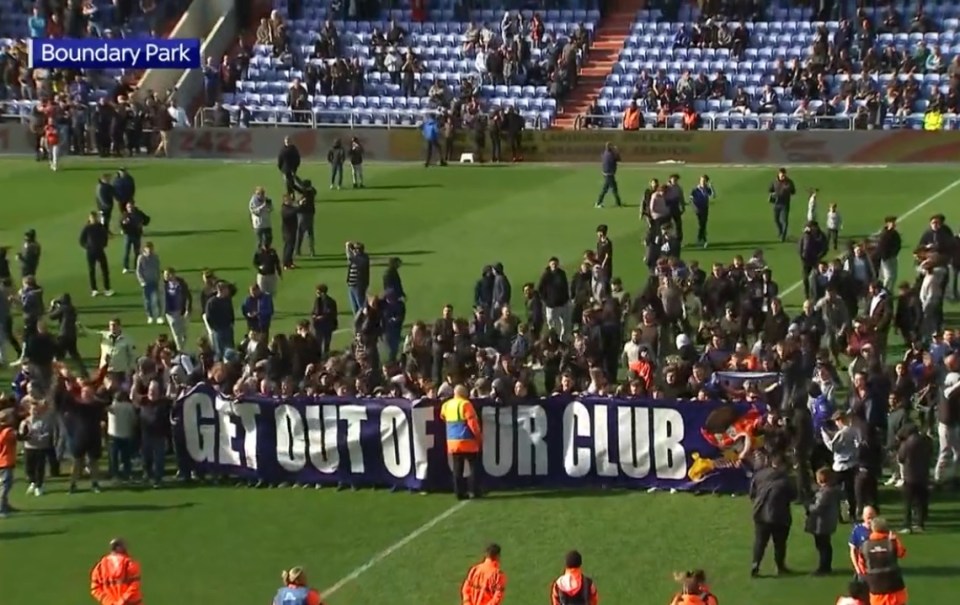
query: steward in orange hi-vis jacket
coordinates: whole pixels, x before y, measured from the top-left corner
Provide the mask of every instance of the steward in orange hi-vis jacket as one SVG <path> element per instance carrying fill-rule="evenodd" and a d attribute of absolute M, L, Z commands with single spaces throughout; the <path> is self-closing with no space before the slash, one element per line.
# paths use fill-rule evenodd
<path fill-rule="evenodd" d="M 861 547 L 861 555 L 863 563 L 864 577 L 869 590 L 869 605 L 907 605 L 907 592 L 904 579 L 898 561 L 906 555 L 906 551 L 899 539 L 891 533 L 887 521 L 881 517 L 876 517 L 871 522 L 871 534 Z"/>
<path fill-rule="evenodd" d="M 599 605 L 598 593 L 592 579 L 583 575 L 581 570 L 582 564 L 582 555 L 575 550 L 567 553 L 565 560 L 565 572 L 552 584 L 551 595 L 551 605 Z"/>
<path fill-rule="evenodd" d="M 457 385 L 454 390 L 454 397 L 443 403 L 440 409 L 440 418 L 445 423 L 447 450 L 452 459 L 453 488 L 458 499 L 463 500 L 467 499 L 467 487 L 474 498 L 479 498 L 481 494 L 479 478 L 480 466 L 480 453 L 482 445 L 482 430 L 475 408 L 468 398 L 469 393 L 464 385 Z M 465 466 L 469 462 L 470 476 L 466 477 Z"/>
<path fill-rule="evenodd" d="M 140 570 L 140 565 L 128 554 L 125 542 L 121 539 L 113 539 L 110 544 L 110 552 L 102 558 L 93 569 L 91 573 L 91 594 L 96 601 L 102 605 L 140 605 L 142 601 Z"/>
<path fill-rule="evenodd" d="M 484 560 L 470 568 L 461 588 L 462 605 L 498 605 L 502 604 L 507 579 L 505 574 L 500 567 L 500 559 L 501 547 L 496 544 L 491 544 L 486 548 Z"/>

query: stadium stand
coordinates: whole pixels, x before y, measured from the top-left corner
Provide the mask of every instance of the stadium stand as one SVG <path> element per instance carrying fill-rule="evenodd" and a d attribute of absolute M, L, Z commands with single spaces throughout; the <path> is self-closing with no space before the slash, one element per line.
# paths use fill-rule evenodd
<path fill-rule="evenodd" d="M 896 1 L 888 3 L 843 3 L 841 15 L 815 15 L 810 7 L 794 7 L 781 0 L 770 3 L 754 22 L 728 20 L 717 16 L 707 19 L 696 6 L 683 5 L 673 21 L 665 20 L 661 10 L 640 10 L 621 55 L 589 113 L 603 118 L 584 118 L 580 126 L 621 127 L 623 113 L 634 101 L 647 126 L 685 127 L 683 110 L 691 106 L 704 128 L 790 129 L 811 128 L 922 128 L 931 111 L 942 115 L 940 119 L 952 127 L 960 110 L 960 58 L 960 6 L 955 2 Z M 814 21 L 823 16 L 834 20 Z"/>
<path fill-rule="evenodd" d="M 66 2 L 52 2 L 48 0 L 0 0 L 0 114 L 9 117 L 27 117 L 38 99 L 51 97 L 58 91 L 66 91 L 69 85 L 59 73 L 52 73 L 48 70 L 29 70 L 24 39 L 35 37 L 99 37 L 110 38 L 155 37 L 163 35 L 172 20 L 179 17 L 190 2 L 186 0 L 144 0 L 140 2 L 129 0 L 70 0 Z M 129 82 L 136 80 L 139 74 L 123 73 L 119 70 L 99 70 L 83 74 L 89 86 L 80 87 L 86 92 L 74 101 L 91 103 L 118 90 L 122 76 Z"/>
<path fill-rule="evenodd" d="M 246 77 L 238 83 L 236 92 L 224 95 L 224 106 L 234 112 L 241 103 L 252 112 L 254 122 L 293 122 L 299 118 L 294 112 L 318 123 L 354 123 L 360 125 L 411 125 L 421 118 L 423 111 L 450 107 L 457 99 L 467 105 L 474 96 L 485 111 L 513 106 L 525 118 L 529 127 L 546 127 L 553 122 L 564 94 L 575 84 L 576 68 L 571 78 L 564 68 L 565 58 L 581 62 L 600 16 L 599 11 L 582 9 L 519 11 L 523 22 L 517 23 L 517 11 L 486 9 L 463 13 L 452 0 L 430 3 L 431 9 L 420 16 L 410 2 L 397 3 L 400 8 L 381 12 L 382 20 L 361 21 L 345 20 L 320 3 L 307 3 L 302 14 L 291 15 L 286 1 L 279 1 L 275 15 L 288 32 L 269 43 L 266 29 L 258 38 Z M 307 93 L 305 103 L 290 103 L 291 81 L 301 82 Z M 515 39 L 516 31 L 526 34 Z"/>

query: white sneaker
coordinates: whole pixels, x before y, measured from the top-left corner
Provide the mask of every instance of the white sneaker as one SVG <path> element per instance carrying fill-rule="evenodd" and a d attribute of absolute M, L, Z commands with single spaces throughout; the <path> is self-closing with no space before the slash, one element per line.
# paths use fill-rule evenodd
<path fill-rule="evenodd" d="M 103 292 L 104 296 L 111 297 L 114 295 L 114 291 L 112 290 L 107 290 Z"/>
<path fill-rule="evenodd" d="M 34 496 L 39 497 L 44 495 L 44 491 L 42 487 L 36 487 L 34 490 Z"/>
<path fill-rule="evenodd" d="M 98 290 L 94 290 L 90 292 L 92 297 L 96 297 L 100 295 L 100 293 Z"/>
<path fill-rule="evenodd" d="M 156 317 L 154 320 L 155 323 L 159 325 L 160 324 L 164 324 L 165 322 L 164 318 L 162 317 Z"/>
<path fill-rule="evenodd" d="M 58 166 L 55 164 L 51 164 L 50 168 L 51 168 L 52 171 L 56 171 L 58 170 Z"/>
<path fill-rule="evenodd" d="M 902 479 L 898 479 L 895 484 L 895 488 L 899 488 L 903 487 L 904 483 L 904 480 Z"/>
<path fill-rule="evenodd" d="M 34 495 L 36 490 L 37 489 L 35 484 L 31 482 L 27 488 L 26 493 L 28 495 Z"/>
<path fill-rule="evenodd" d="M 147 317 L 146 322 L 148 325 L 154 323 L 154 319 L 152 317 L 148 316 Z"/>
<path fill-rule="evenodd" d="M 898 480 L 895 476 L 891 476 L 888 480 L 884 482 L 885 487 L 886 486 L 892 486 L 896 484 Z"/>
<path fill-rule="evenodd" d="M 123 274 L 130 274 L 132 271 L 130 269 L 126 268 L 125 267 L 122 271 Z"/>

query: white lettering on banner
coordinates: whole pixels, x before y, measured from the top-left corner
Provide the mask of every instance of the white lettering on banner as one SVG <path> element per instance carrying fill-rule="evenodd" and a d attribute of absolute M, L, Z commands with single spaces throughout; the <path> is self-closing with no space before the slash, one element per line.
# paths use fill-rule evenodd
<path fill-rule="evenodd" d="M 190 53 L 191 47 L 182 43 L 172 47 L 166 46 L 161 46 L 154 43 L 147 43 L 145 47 L 145 63 L 149 63 L 153 61 L 160 63 L 169 63 L 182 64 L 191 61 Z"/>
<path fill-rule="evenodd" d="M 244 464 L 247 468 L 254 470 L 258 469 L 257 444 L 257 432 L 256 421 L 260 411 L 260 406 L 256 404 L 250 403 L 236 402 L 233 407 L 235 412 L 240 419 L 244 432 L 243 448 Z"/>
<path fill-rule="evenodd" d="M 347 423 L 347 428 L 346 435 L 348 447 L 350 470 L 352 474 L 360 474 L 365 472 L 365 467 L 361 440 L 362 430 L 361 432 L 362 424 L 367 418 L 367 411 L 365 407 L 361 405 L 343 405 L 339 407 L 340 418 Z"/>
<path fill-rule="evenodd" d="M 195 462 L 216 462 L 216 427 L 211 424 L 200 424 L 199 419 L 213 420 L 216 415 L 211 398 L 203 393 L 196 392 L 191 394 L 183 400 L 181 411 L 184 430 L 184 439 L 187 452 Z"/>
<path fill-rule="evenodd" d="M 594 407 L 593 428 L 593 439 L 596 470 L 597 474 L 602 477 L 618 477 L 618 466 L 610 459 L 608 425 L 608 407 L 603 405 Z"/>
<path fill-rule="evenodd" d="M 656 465 L 657 479 L 678 480 L 683 480 L 687 474 L 686 452 L 681 442 L 684 438 L 684 424 L 682 415 L 676 409 L 660 408 L 653 408 L 652 413 L 654 458 Z"/>
<path fill-rule="evenodd" d="M 621 407 L 616 414 L 616 431 L 618 438 L 617 458 L 613 460 L 609 440 L 609 406 L 597 405 L 590 408 L 575 400 L 566 407 L 563 418 L 564 469 L 569 477 L 578 478 L 587 476 L 593 467 L 600 477 L 616 477 L 622 474 L 631 478 L 642 478 L 648 476 L 652 465 L 657 480 L 683 480 L 687 473 L 686 454 L 682 442 L 684 435 L 683 417 L 677 410 L 665 408 Z M 576 438 L 591 438 L 594 447 L 576 446 Z"/>
<path fill-rule="evenodd" d="M 650 453 L 650 429 L 649 414 L 646 408 L 637 407 L 619 406 L 618 411 L 619 449 L 620 468 L 625 476 L 634 479 L 640 479 L 645 477 L 649 474 L 651 466 Z"/>
<path fill-rule="evenodd" d="M 547 434 L 547 421 L 545 409 L 538 405 L 520 406 L 516 407 L 517 423 L 517 473 L 522 476 L 546 476 L 548 472 L 548 450 L 545 439 Z"/>
<path fill-rule="evenodd" d="M 402 409 L 396 406 L 387 406 L 380 411 L 380 432 L 384 463 L 386 470 L 399 480 L 405 478 L 409 475 L 412 466 L 411 453 L 411 441 L 409 426 L 406 415 Z"/>
<path fill-rule="evenodd" d="M 276 449 L 278 462 L 283 469 L 289 472 L 297 472 L 303 469 L 306 463 L 306 443 L 303 418 L 297 409 L 291 405 L 276 405 L 274 413 L 276 430 Z"/>
<path fill-rule="evenodd" d="M 490 406 L 481 408 L 481 424 L 483 437 L 482 458 L 482 464 L 485 473 L 493 477 L 501 477 L 507 475 L 513 468 L 516 425 L 513 417 L 511 408 Z"/>
<path fill-rule="evenodd" d="M 435 419 L 436 411 L 432 406 L 418 406 L 414 405 L 411 412 L 411 420 L 413 427 L 412 440 L 415 477 L 420 480 L 426 480 L 429 466 L 428 453 L 435 445 L 435 437 L 427 431 L 427 424 Z"/>
<path fill-rule="evenodd" d="M 235 466 L 242 466 L 240 453 L 234 449 L 233 442 L 237 435 L 237 429 L 233 415 L 231 402 L 218 399 L 217 406 L 218 440 L 217 463 Z"/>
<path fill-rule="evenodd" d="M 586 407 L 580 402 L 576 401 L 567 405 L 564 411 L 563 422 L 563 443 L 565 447 L 564 458 L 564 467 L 568 477 L 579 478 L 584 477 L 591 471 L 591 450 L 587 447 L 579 447 L 575 445 L 575 438 L 591 436 L 590 414 Z"/>
<path fill-rule="evenodd" d="M 305 411 L 310 462 L 319 472 L 326 474 L 332 474 L 336 472 L 340 463 L 338 446 L 339 438 L 339 420 L 336 405 L 325 405 L 323 406 L 307 406 Z"/>

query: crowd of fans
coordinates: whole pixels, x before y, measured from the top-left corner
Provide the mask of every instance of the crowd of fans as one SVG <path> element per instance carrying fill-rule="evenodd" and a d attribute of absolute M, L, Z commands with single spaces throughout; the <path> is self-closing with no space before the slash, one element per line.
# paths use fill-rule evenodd
<path fill-rule="evenodd" d="M 941 458 L 937 478 L 948 478 L 948 466 L 956 463 L 960 394 L 945 396 L 960 371 L 960 338 L 942 325 L 950 257 L 956 250 L 956 238 L 938 215 L 920 241 L 922 261 L 916 283 L 882 284 L 874 279 L 890 250 L 856 242 L 834 263 L 825 258 L 810 276 L 809 297 L 797 314 L 789 314 L 778 296 L 782 290 L 759 250 L 750 258 L 704 267 L 682 261 L 682 244 L 668 226 L 648 251 L 651 277 L 631 294 L 614 272 L 613 247 L 604 225 L 598 226 L 596 243 L 574 262 L 569 275 L 558 258 L 551 258 L 540 275 L 515 290 L 506 267 L 498 263 L 485 267 L 474 287 L 474 307 L 465 313 L 445 305 L 433 322 L 406 317 L 406 298 L 399 259 L 392 259 L 378 284 L 371 279 L 369 255 L 360 242 L 347 244 L 347 280 L 353 313 L 351 347 L 333 352 L 329 344 L 339 328 L 338 303 L 324 284 L 317 286 L 312 308 L 290 333 L 276 325 L 264 267 L 279 262 L 267 242 L 256 257 L 259 285 L 229 284 L 207 270 L 198 284 L 188 284 L 171 269 L 141 275 L 140 267 L 162 252 L 147 244 L 136 270 L 147 295 L 148 280 L 167 295 L 165 314 L 173 335 L 161 334 L 153 342 L 133 344 L 116 319 L 102 335 L 98 369 L 90 376 L 75 353 L 80 319 L 69 296 L 57 300 L 48 316 L 36 276 L 25 277 L 17 298 L 23 308 L 24 340 L 13 397 L 2 404 L 34 422 L 48 412 L 55 428 L 42 443 L 56 466 L 68 443 L 94 474 L 104 436 L 108 438 L 112 476 L 127 479 L 134 441 L 153 449 L 143 459 L 156 460 L 156 439 L 169 437 L 168 413 L 173 401 L 191 385 L 205 380 L 229 395 L 447 398 L 458 384 L 468 385 L 473 395 L 510 403 L 553 393 L 636 398 L 757 401 L 769 405 L 767 446 L 790 451 L 811 488 L 810 460 L 829 458 L 820 434 L 835 410 L 848 410 L 862 426 L 863 466 L 878 480 L 885 448 L 893 448 L 909 417 L 928 431 L 940 430 Z M 770 372 L 781 377 L 768 385 L 752 380 L 737 386 L 715 379 L 719 371 Z M 208 334 L 188 345 L 182 317 L 199 307 Z M 9 310 L 0 308 L 7 338 L 17 347 Z M 851 510 L 877 503 L 867 490 L 851 502 Z M 908 352 L 893 356 L 892 334 L 899 333 Z M 146 466 L 145 474 L 159 484 L 162 468 Z M 110 418 L 103 436 L 99 419 Z M 234 343 L 234 328 L 244 336 Z"/>

